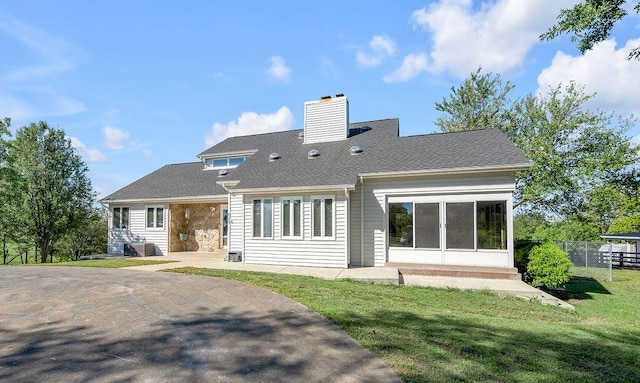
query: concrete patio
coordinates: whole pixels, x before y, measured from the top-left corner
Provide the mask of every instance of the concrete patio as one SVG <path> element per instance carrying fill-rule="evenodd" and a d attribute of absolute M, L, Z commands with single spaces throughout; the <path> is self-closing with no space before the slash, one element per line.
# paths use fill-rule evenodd
<path fill-rule="evenodd" d="M 516 296 L 526 299 L 537 299 L 546 304 L 564 308 L 573 309 L 573 306 L 549 294 L 531 286 L 520 280 L 447 277 L 439 276 L 409 275 L 399 273 L 398 268 L 393 266 L 377 267 L 327 268 L 274 265 L 247 264 L 240 262 L 229 262 L 225 260 L 226 253 L 172 252 L 165 256 L 147 257 L 154 260 L 173 261 L 169 263 L 129 267 L 125 269 L 155 271 L 186 267 L 190 267 L 275 273 L 309 276 L 329 280 L 349 279 L 374 283 L 397 284 L 422 287 L 451 288 L 466 290 L 482 290 L 491 291 L 499 294 Z"/>

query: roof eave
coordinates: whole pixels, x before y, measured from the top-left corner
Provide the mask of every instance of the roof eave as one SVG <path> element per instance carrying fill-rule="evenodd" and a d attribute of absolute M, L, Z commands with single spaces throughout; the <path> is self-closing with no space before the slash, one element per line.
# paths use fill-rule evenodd
<path fill-rule="evenodd" d="M 177 197 L 169 197 L 147 198 L 140 198 L 118 199 L 101 199 L 99 202 L 103 204 L 124 203 L 150 203 L 173 202 L 180 202 L 184 203 L 195 202 L 199 202 L 215 200 L 226 201 L 227 199 L 227 193 L 222 195 L 191 196 Z"/>
<path fill-rule="evenodd" d="M 231 189 L 235 193 L 281 193 L 296 193 L 319 192 L 328 191 L 345 190 L 343 189 L 351 190 L 355 190 L 355 184 L 347 184 L 343 185 L 329 185 L 307 186 L 278 187 L 260 188 Z"/>
<path fill-rule="evenodd" d="M 534 165 L 530 162 L 526 163 L 496 166 L 473 167 L 455 168 L 431 169 L 425 170 L 427 169 L 404 171 L 381 172 L 359 173 L 359 176 L 370 178 L 380 178 L 412 176 L 431 175 L 469 174 L 478 173 L 486 173 L 500 171 L 516 171 L 529 169 Z"/>

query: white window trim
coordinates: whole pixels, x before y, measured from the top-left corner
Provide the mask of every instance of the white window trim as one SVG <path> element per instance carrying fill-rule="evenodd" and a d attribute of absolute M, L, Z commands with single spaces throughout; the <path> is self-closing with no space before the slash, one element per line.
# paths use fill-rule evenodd
<path fill-rule="evenodd" d="M 334 240 L 336 235 L 336 200 L 335 195 L 317 195 L 311 197 L 310 203 L 311 213 L 311 238 L 315 240 Z M 325 199 L 332 199 L 332 232 L 331 236 L 325 236 Z M 321 226 L 320 231 L 320 236 L 314 235 L 314 199 L 321 199 L 321 210 L 320 208 L 321 215 L 320 222 Z"/>
<path fill-rule="evenodd" d="M 112 214 L 111 219 L 111 225 L 113 230 L 128 230 L 130 226 L 131 216 L 131 210 L 129 206 L 117 206 L 112 208 L 111 213 Z M 128 209 L 129 213 L 127 225 L 126 227 L 122 227 L 122 209 L 124 208 Z M 113 219 L 115 215 L 115 209 L 119 209 L 120 211 L 120 221 L 118 227 L 113 226 Z"/>
<path fill-rule="evenodd" d="M 239 156 L 237 157 L 212 158 L 205 159 L 205 169 L 208 170 L 212 170 L 229 169 L 234 168 L 240 165 L 241 164 L 231 165 L 230 163 L 232 159 L 241 158 L 243 159 L 243 163 L 248 158 L 244 156 Z M 222 166 L 213 166 L 213 162 L 217 160 L 226 160 L 227 164 Z M 211 166 L 207 165 L 207 161 L 211 161 Z"/>
<path fill-rule="evenodd" d="M 297 196 L 289 196 L 285 197 L 280 197 L 280 239 L 286 239 L 299 240 L 303 239 L 304 229 L 304 201 L 303 197 Z M 300 201 L 300 235 L 294 235 L 294 219 L 295 215 L 293 207 L 293 201 L 298 200 Z M 284 234 L 284 201 L 289 199 L 290 203 L 290 235 L 286 236 Z"/>
<path fill-rule="evenodd" d="M 498 194 L 485 194 L 481 195 L 475 194 L 459 196 L 452 195 L 448 196 L 392 196 L 387 198 L 387 204 L 386 209 L 387 221 L 386 225 L 388 226 L 388 205 L 391 203 L 414 203 L 414 221 L 415 219 L 415 203 L 440 203 L 440 229 L 441 241 L 439 249 L 424 249 L 415 247 L 415 227 L 413 228 L 414 232 L 414 242 L 413 247 L 390 247 L 388 241 L 388 230 L 386 235 L 385 242 L 386 248 L 395 251 L 408 251 L 421 250 L 453 252 L 481 252 L 494 253 L 499 252 L 508 253 L 510 250 L 508 245 L 506 249 L 482 249 L 478 247 L 477 236 L 477 206 L 478 202 L 505 202 L 505 214 L 507 214 L 507 222 L 509 219 L 509 201 L 504 198 L 504 195 Z M 446 237 L 447 228 L 446 225 L 447 203 L 473 203 L 473 217 L 474 237 L 473 239 L 474 247 L 465 249 L 461 248 L 447 248 Z M 511 231 L 514 230 L 512 225 Z"/>
<path fill-rule="evenodd" d="M 273 226 L 275 211 L 274 207 L 275 205 L 274 198 L 251 198 L 251 222 L 252 238 L 259 239 L 274 239 L 274 224 Z M 271 236 L 264 236 L 264 215 L 265 217 L 264 211 L 265 207 L 264 200 L 270 200 L 272 209 L 271 212 Z M 261 201 L 260 221 L 260 234 L 258 237 L 254 231 L 254 205 L 255 201 Z"/>
<path fill-rule="evenodd" d="M 150 205 L 145 207 L 144 213 L 145 225 L 145 230 L 158 231 L 165 231 L 165 215 L 166 209 L 164 205 Z M 154 215 L 153 213 L 154 221 L 154 225 L 150 227 L 148 224 L 148 209 L 154 209 Z M 157 209 L 162 209 L 162 227 L 158 227 L 156 219 L 157 217 Z"/>

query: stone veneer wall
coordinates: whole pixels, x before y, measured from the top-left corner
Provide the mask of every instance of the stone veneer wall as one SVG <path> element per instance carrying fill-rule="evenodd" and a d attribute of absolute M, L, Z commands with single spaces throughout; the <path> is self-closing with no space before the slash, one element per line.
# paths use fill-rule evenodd
<path fill-rule="evenodd" d="M 220 248 L 220 208 L 219 204 L 170 204 L 171 215 L 170 232 L 169 251 L 174 252 L 185 251 L 186 244 L 186 251 L 213 252 Z M 188 239 L 183 243 L 179 237 L 182 223 L 188 220 Z M 190 209 L 190 218 L 186 220 L 184 214 L 186 208 Z"/>

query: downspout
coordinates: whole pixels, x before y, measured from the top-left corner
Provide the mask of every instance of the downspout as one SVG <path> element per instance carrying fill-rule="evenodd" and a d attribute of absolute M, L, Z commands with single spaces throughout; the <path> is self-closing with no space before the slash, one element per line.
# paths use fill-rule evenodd
<path fill-rule="evenodd" d="M 345 232 L 345 238 L 346 242 L 345 251 L 345 261 L 347 268 L 350 264 L 350 198 L 349 193 L 347 187 L 345 187 L 344 190 L 346 200 L 345 219 L 346 223 Z"/>
<path fill-rule="evenodd" d="M 360 266 L 364 268 L 364 219 L 364 180 L 362 176 L 359 176 L 361 186 L 360 195 L 360 206 L 361 210 L 360 215 Z"/>
<path fill-rule="evenodd" d="M 226 191 L 227 191 L 227 210 L 228 214 L 227 219 L 227 223 L 228 227 L 227 232 L 227 251 L 228 253 L 231 249 L 231 228 L 232 218 L 230 200 L 230 190 L 228 189 L 224 183 L 220 183 L 221 187 Z M 242 258 L 242 262 L 244 263 L 244 255 Z M 222 233 L 220 231 L 220 237 L 222 237 Z M 244 251 L 244 249 L 241 250 Z"/>

